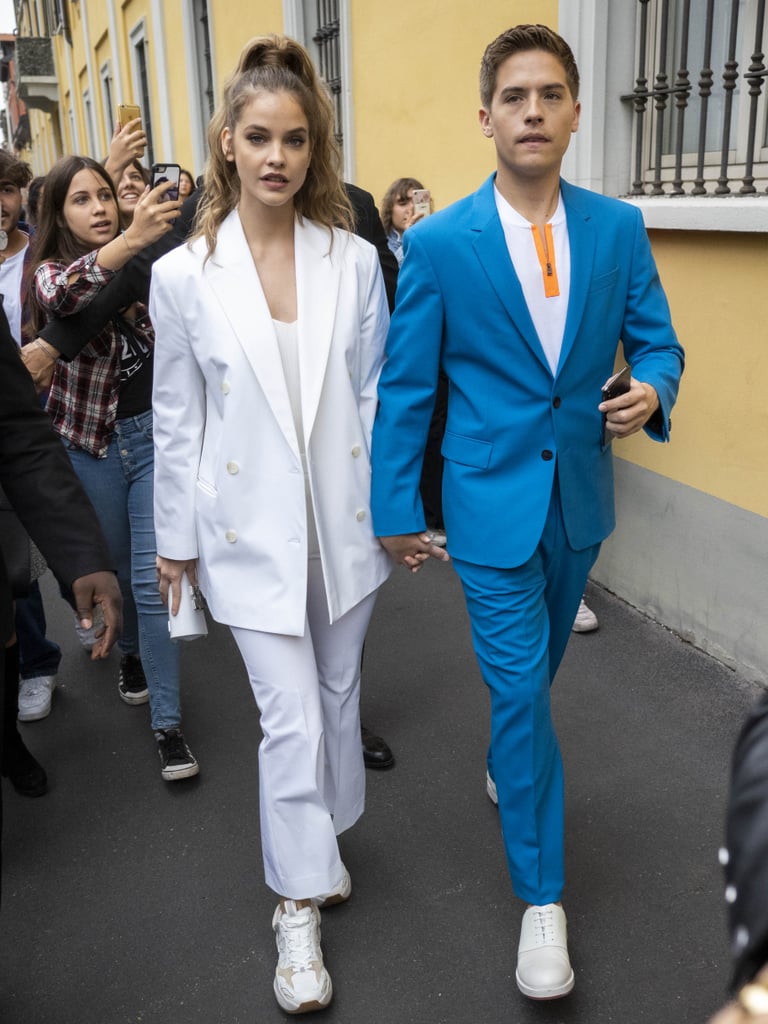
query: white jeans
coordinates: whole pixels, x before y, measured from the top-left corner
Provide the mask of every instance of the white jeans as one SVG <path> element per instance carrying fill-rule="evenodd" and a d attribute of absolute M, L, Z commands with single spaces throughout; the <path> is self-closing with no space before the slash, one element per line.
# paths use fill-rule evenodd
<path fill-rule="evenodd" d="M 259 751 L 260 818 L 265 881 L 277 894 L 297 900 L 331 891 L 341 879 L 343 870 L 336 837 L 355 823 L 364 810 L 365 782 L 359 711 L 361 652 L 377 594 L 369 595 L 333 625 L 328 624 L 328 610 L 320 559 L 310 559 L 305 636 L 297 637 L 230 627 L 244 661 L 261 716 L 262 740 Z"/>

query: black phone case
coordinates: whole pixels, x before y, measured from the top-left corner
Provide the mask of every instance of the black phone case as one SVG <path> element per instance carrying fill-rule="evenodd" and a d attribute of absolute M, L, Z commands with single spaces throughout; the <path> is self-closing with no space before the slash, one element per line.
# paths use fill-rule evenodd
<path fill-rule="evenodd" d="M 610 400 L 628 392 L 631 385 L 631 368 L 627 365 L 611 377 L 601 389 L 603 401 Z M 610 443 L 615 435 L 612 432 L 607 425 L 606 413 L 602 414 L 602 443 L 604 447 Z"/>

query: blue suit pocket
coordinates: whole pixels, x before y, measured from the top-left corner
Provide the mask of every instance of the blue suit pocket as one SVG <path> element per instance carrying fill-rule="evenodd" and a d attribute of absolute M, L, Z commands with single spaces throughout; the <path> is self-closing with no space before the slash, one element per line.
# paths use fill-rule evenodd
<path fill-rule="evenodd" d="M 590 283 L 589 292 L 589 296 L 597 292 L 615 285 L 619 275 L 618 267 L 606 273 L 593 278 Z"/>
<path fill-rule="evenodd" d="M 441 451 L 444 458 L 450 461 L 480 469 L 487 469 L 490 463 L 493 447 L 491 442 L 471 438 L 446 431 L 443 439 Z"/>

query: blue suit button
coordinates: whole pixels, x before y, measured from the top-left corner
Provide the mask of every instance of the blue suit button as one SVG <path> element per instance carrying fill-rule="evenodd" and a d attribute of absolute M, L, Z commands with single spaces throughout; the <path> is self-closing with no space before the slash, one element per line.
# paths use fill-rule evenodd
<path fill-rule="evenodd" d="M 554 457 L 552 451 L 548 449 L 544 449 L 541 454 L 543 461 L 551 461 Z"/>
<path fill-rule="evenodd" d="M 553 400 L 553 405 L 555 409 L 559 408 L 561 404 L 561 398 L 557 395 Z"/>

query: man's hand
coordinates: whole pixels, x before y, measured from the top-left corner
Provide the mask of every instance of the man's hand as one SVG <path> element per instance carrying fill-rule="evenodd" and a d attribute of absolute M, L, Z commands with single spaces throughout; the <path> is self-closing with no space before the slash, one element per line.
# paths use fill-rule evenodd
<path fill-rule="evenodd" d="M 422 565 L 430 556 L 443 561 L 449 561 L 450 557 L 447 551 L 434 543 L 429 531 L 424 531 L 420 533 L 379 537 L 380 543 L 396 563 L 404 566 L 414 573 L 418 571 Z"/>
<path fill-rule="evenodd" d="M 639 381 L 632 377 L 629 391 L 613 399 L 601 403 L 598 407 L 599 411 L 606 414 L 607 426 L 616 437 L 623 438 L 641 430 L 660 405 L 656 390 L 651 385 Z"/>
<path fill-rule="evenodd" d="M 104 571 L 90 574 L 76 579 L 72 585 L 80 625 L 85 629 L 90 629 L 93 623 L 93 609 L 96 604 L 101 605 L 105 626 L 104 632 L 97 640 L 91 652 L 92 660 L 105 658 L 116 641 L 122 629 L 122 597 L 115 573 Z"/>
<path fill-rule="evenodd" d="M 50 387 L 57 359 L 61 353 L 41 338 L 36 339 L 20 349 L 21 358 L 32 378 L 37 392 L 41 393 Z"/>

